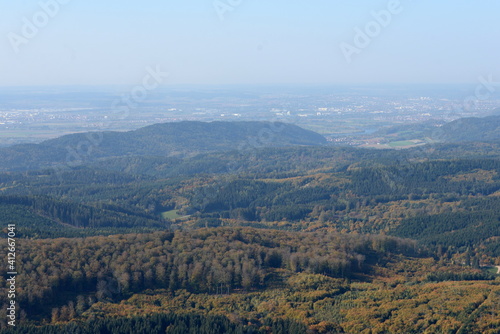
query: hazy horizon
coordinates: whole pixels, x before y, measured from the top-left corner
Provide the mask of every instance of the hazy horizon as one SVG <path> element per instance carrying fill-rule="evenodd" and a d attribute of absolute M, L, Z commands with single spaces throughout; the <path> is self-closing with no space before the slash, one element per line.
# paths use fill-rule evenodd
<path fill-rule="evenodd" d="M 373 1 L 364 4 L 322 0 L 312 4 L 278 0 L 271 3 L 241 0 L 214 0 L 182 2 L 153 1 L 146 3 L 108 1 L 104 3 L 52 0 L 30 1 L 20 3 L 1 3 L 0 9 L 4 16 L 0 22 L 0 86 L 61 86 L 132 85 L 140 83 L 153 70 L 162 72 L 161 85 L 329 85 L 334 84 L 361 85 L 381 83 L 394 84 L 456 84 L 477 83 L 480 76 L 498 78 L 498 56 L 500 48 L 496 42 L 500 29 L 496 16 L 500 9 L 500 3 L 492 1 L 477 3 L 447 0 L 439 2 L 400 0 Z"/>

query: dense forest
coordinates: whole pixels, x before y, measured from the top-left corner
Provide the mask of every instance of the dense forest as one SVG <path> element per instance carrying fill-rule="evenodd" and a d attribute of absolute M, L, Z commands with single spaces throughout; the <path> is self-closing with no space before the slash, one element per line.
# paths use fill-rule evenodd
<path fill-rule="evenodd" d="M 426 138 L 435 142 L 458 143 L 494 141 L 500 140 L 500 118 L 497 108 L 491 115 L 483 118 L 471 117 L 458 119 L 447 123 L 443 121 L 430 120 L 422 123 L 397 125 L 381 129 L 372 135 L 374 137 L 387 137 L 393 140 L 411 140 L 417 138 L 422 139 Z"/>
<path fill-rule="evenodd" d="M 107 133 L 89 156 L 75 164 L 64 163 L 65 149 L 85 138 L 85 134 L 67 136 L 44 143 L 48 152 L 29 146 L 5 148 L 0 177 L 0 219 L 5 237 L 8 223 L 16 226 L 18 333 L 120 333 L 124 332 L 195 333 L 418 333 L 422 332 L 495 333 L 500 329 L 500 280 L 496 266 L 500 264 L 500 142 L 441 143 L 404 150 L 382 150 L 329 146 L 320 135 L 293 126 L 265 123 L 238 123 L 229 131 L 222 131 L 230 125 L 194 123 L 155 126 L 127 133 Z M 191 128 L 198 128 L 199 136 L 187 140 Z M 3 280 L 0 293 L 6 295 L 7 281 Z M 1 318 L 6 319 L 6 305 L 2 305 Z M 11 333 L 4 322 L 0 323 L 3 332 Z M 1 256 L 7 259 L 7 248 L 0 249 Z M 220 136 L 210 130 L 221 127 Z"/>
<path fill-rule="evenodd" d="M 30 326 L 22 327 L 15 331 L 7 330 L 3 333 L 50 334 L 68 333 L 81 334 L 101 333 L 118 334 L 128 333 L 169 334 L 223 334 L 227 333 L 244 334 L 263 334 L 271 332 L 281 334 L 301 334 L 307 332 L 307 327 L 303 324 L 287 320 L 268 320 L 264 322 L 264 329 L 260 329 L 254 324 L 247 324 L 247 325 L 235 323 L 226 317 L 218 316 L 184 315 L 168 314 L 159 314 L 154 316 L 127 318 L 94 320 L 83 323 L 71 323 L 63 325 L 48 325 L 40 327 Z"/>
<path fill-rule="evenodd" d="M 77 295 L 90 295 L 97 301 L 116 300 L 147 289 L 165 289 L 172 292 L 181 289 L 194 293 L 225 294 L 237 290 L 247 291 L 264 288 L 280 282 L 286 275 L 303 272 L 339 278 L 352 278 L 357 274 L 370 272 L 370 265 L 388 254 L 417 255 L 416 244 L 407 240 L 378 236 L 358 236 L 316 233 L 311 234 L 271 231 L 258 232 L 248 228 L 224 228 L 220 229 L 203 229 L 190 232 L 159 232 L 151 234 L 120 235 L 115 237 L 80 238 L 24 241 L 22 245 L 23 251 L 22 261 L 19 265 L 19 288 L 24 292 L 18 299 L 27 315 L 42 313 L 51 304 L 68 303 L 60 296 Z M 73 310 L 69 310 L 73 317 L 62 311 L 61 319 L 69 320 L 75 316 L 74 310 L 83 308 L 77 297 L 73 302 Z"/>
<path fill-rule="evenodd" d="M 125 132 L 114 132 L 110 131 L 73 134 L 45 141 L 39 144 L 24 144 L 0 149 L 0 170 L 4 171 L 25 170 L 33 170 L 56 165 L 61 168 L 65 166 L 75 167 L 102 158 L 136 156 L 184 157 L 205 152 L 252 149 L 256 147 L 275 147 L 299 145 L 321 145 L 327 141 L 324 137 L 314 132 L 303 129 L 295 125 L 276 122 L 213 122 L 209 123 L 193 121 L 157 124 L 131 131 Z"/>

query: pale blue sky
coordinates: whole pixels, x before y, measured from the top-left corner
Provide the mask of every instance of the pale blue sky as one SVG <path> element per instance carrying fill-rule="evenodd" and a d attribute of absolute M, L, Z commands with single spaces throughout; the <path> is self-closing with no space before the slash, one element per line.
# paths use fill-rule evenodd
<path fill-rule="evenodd" d="M 41 9 L 39 4 L 56 0 L 0 1 L 0 85 L 71 85 L 132 84 L 140 82 L 146 73 L 146 67 L 158 65 L 171 74 L 164 84 L 276 84 L 283 83 L 306 84 L 339 83 L 460 83 L 477 82 L 477 77 L 491 74 L 500 82 L 500 19 L 500 0 L 469 1 L 461 0 L 400 0 L 402 11 L 392 16 L 390 24 L 382 28 L 380 33 L 348 63 L 339 47 L 342 42 L 354 45 L 355 27 L 363 28 L 374 19 L 370 13 L 387 8 L 389 1 L 306 0 L 240 0 L 220 0 L 220 2 L 237 4 L 220 20 L 211 0 L 94 1 L 72 0 L 62 6 L 56 14 L 34 37 L 26 38 L 16 54 L 9 40 L 15 34 L 22 37 L 23 17 L 31 20 Z"/>

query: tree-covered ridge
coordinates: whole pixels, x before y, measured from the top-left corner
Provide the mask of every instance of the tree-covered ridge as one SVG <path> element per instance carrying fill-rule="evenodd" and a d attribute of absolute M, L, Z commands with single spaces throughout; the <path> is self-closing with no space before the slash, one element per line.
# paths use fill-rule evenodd
<path fill-rule="evenodd" d="M 47 238 L 67 236 L 71 237 L 101 234 L 113 234 L 134 231 L 150 232 L 156 230 L 168 228 L 171 224 L 160 217 L 136 210 L 132 210 L 110 204 L 96 203 L 92 206 L 68 201 L 58 200 L 44 196 L 0 196 L 0 219 L 5 222 L 16 223 L 17 236 L 23 238 Z"/>
<path fill-rule="evenodd" d="M 79 165 L 0 174 L 0 222 L 16 224 L 19 249 L 19 320 L 23 325 L 45 325 L 41 328 L 25 327 L 27 331 L 55 332 L 75 329 L 112 331 L 156 327 L 165 333 L 164 325 L 156 326 L 150 315 L 158 313 L 162 325 L 174 318 L 169 330 L 185 331 L 184 322 L 198 319 L 186 326 L 199 330 L 211 321 L 219 323 L 226 330 L 272 333 L 297 328 L 313 333 L 389 333 L 446 332 L 493 333 L 498 330 L 496 303 L 498 290 L 495 265 L 500 265 L 500 147 L 494 143 L 438 144 L 401 151 L 322 146 L 278 147 L 243 147 L 230 151 L 206 152 L 192 156 L 131 155 L 99 158 Z"/>
<path fill-rule="evenodd" d="M 53 333 L 57 331 L 72 331 L 77 328 L 83 333 L 94 331 L 106 333 L 161 329 L 181 333 L 197 330 L 203 332 L 210 323 L 219 324 L 222 332 L 279 333 L 348 333 L 368 331 L 392 333 L 430 331 L 437 332 L 456 331 L 463 327 L 471 333 L 487 333 L 500 327 L 492 320 L 499 312 L 493 307 L 500 299 L 499 286 L 493 275 L 460 265 L 453 265 L 444 257 L 435 259 L 419 252 L 412 241 L 384 236 L 345 235 L 334 233 L 302 233 L 241 228 L 220 228 L 192 231 L 162 232 L 137 235 L 133 234 L 79 239 L 23 240 L 18 279 L 20 303 L 20 333 Z M 32 326 L 46 324 L 38 329 Z"/>
<path fill-rule="evenodd" d="M 322 145 L 326 143 L 326 139 L 317 133 L 303 129 L 295 125 L 277 122 L 213 122 L 209 123 L 184 121 L 186 122 L 157 124 L 126 132 L 95 132 L 66 135 L 55 139 L 48 140 L 36 145 L 18 145 L 0 149 L 0 170 L 4 171 L 27 170 L 33 170 L 52 167 L 63 168 L 67 166 L 78 166 L 102 158 L 131 156 L 180 157 L 193 155 L 206 152 L 238 150 L 251 150 L 255 148 L 310 145 Z"/>
<path fill-rule="evenodd" d="M 500 139 L 500 116 L 495 115 L 482 118 L 478 118 L 472 117 L 459 119 L 445 124 L 438 129 L 433 131 L 431 134 L 436 140 L 447 142 L 461 142 L 484 141 L 492 141 Z"/>
<path fill-rule="evenodd" d="M 466 247 L 472 247 L 477 248 L 482 245 L 487 247 L 491 255 L 498 256 L 497 246 L 494 246 L 500 236 L 500 198 L 495 196 L 481 200 L 473 199 L 463 201 L 462 206 L 469 209 L 461 212 L 445 213 L 434 215 L 421 215 L 403 220 L 399 226 L 391 232 L 395 235 L 406 237 L 411 236 L 411 238 L 433 245 L 440 245 L 446 247 L 452 246 L 465 248 Z"/>
<path fill-rule="evenodd" d="M 193 231 L 159 232 L 152 234 L 136 234 L 86 238 L 29 240 L 20 241 L 21 252 L 18 261 L 18 282 L 19 296 L 17 300 L 29 317 L 47 313 L 47 305 L 57 305 L 71 303 L 78 308 L 76 296 L 90 294 L 95 301 L 113 300 L 148 289 L 187 290 L 193 293 L 227 293 L 241 289 L 245 290 L 262 289 L 277 284 L 285 274 L 290 275 L 303 272 L 326 275 L 330 277 L 349 278 L 361 273 L 369 273 L 372 264 L 388 254 L 417 255 L 416 244 L 408 240 L 382 236 L 361 236 L 330 233 L 300 233 L 259 230 L 244 228 L 220 228 Z M 68 319 L 65 312 L 61 319 Z M 1 256 L 7 256 L 2 249 Z"/>
<path fill-rule="evenodd" d="M 163 229 L 165 224 L 161 226 L 144 226 L 140 224 L 134 227 L 124 227 L 134 221 L 123 219 L 125 223 L 122 227 L 105 226 L 99 227 L 89 227 L 85 228 L 72 226 L 38 212 L 36 212 L 24 205 L 8 204 L 0 204 L 0 221 L 6 224 L 16 224 L 16 236 L 22 238 L 52 238 L 67 237 L 71 238 L 98 235 L 109 235 L 134 232 L 137 233 L 145 233 L 154 231 L 159 229 Z M 147 220 L 137 218 L 136 222 L 147 222 Z M 85 218 L 81 216 L 77 219 Z M 107 218 L 104 215 L 103 219 Z M 5 232 L 7 230 L 1 229 Z"/>
<path fill-rule="evenodd" d="M 361 150 L 321 147 L 261 149 L 248 156 L 240 152 L 218 153 L 177 160 L 177 167 L 169 172 L 159 167 L 155 175 L 145 175 L 83 167 L 58 173 L 52 170 L 33 172 L 0 174 L 0 190 L 10 196 L 47 196 L 66 199 L 56 201 L 59 209 L 42 212 L 42 217 L 68 225 L 87 228 L 86 235 L 97 234 L 91 228 L 133 228 L 136 233 L 141 229 L 167 227 L 170 223 L 162 222 L 161 213 L 170 212 L 175 227 L 188 228 L 248 225 L 259 227 L 299 230 L 325 229 L 346 232 L 377 233 L 381 232 L 417 238 L 430 245 L 455 246 L 462 251 L 469 246 L 480 248 L 486 245 L 490 255 L 497 255 L 496 238 L 499 234 L 494 211 L 498 210 L 500 189 L 500 160 L 489 158 L 402 160 L 391 160 L 394 154 L 404 154 L 392 151 L 378 154 L 372 150 Z M 443 214 L 447 227 L 438 219 L 433 221 L 431 231 L 451 232 L 432 237 L 434 241 L 419 234 L 412 235 L 413 225 Z M 68 231 L 42 235 L 39 228 L 33 231 L 23 230 L 26 236 L 71 236 Z M 14 215 L 11 220 L 26 221 Z M 228 170 L 230 160 L 235 168 Z M 99 219 L 91 212 L 99 212 Z M 176 222 L 174 217 L 185 217 Z"/>
<path fill-rule="evenodd" d="M 93 320 L 81 323 L 72 323 L 56 325 L 34 326 L 22 326 L 13 331 L 8 329 L 0 332 L 7 334 L 13 333 L 34 334 L 58 334 L 62 333 L 81 334 L 107 333 L 112 334 L 134 333 L 155 334 L 184 334 L 188 333 L 197 334 L 267 334 L 271 333 L 290 334 L 301 334 L 307 331 L 307 327 L 303 324 L 292 321 L 284 320 L 273 320 L 269 319 L 261 324 L 251 323 L 246 324 L 233 322 L 226 317 L 222 316 L 180 315 L 174 314 L 156 314 L 148 316 L 128 318 Z"/>
<path fill-rule="evenodd" d="M 200 172 L 195 166 L 203 164 L 205 168 L 215 162 L 219 167 L 210 168 L 210 171 L 227 172 L 227 163 L 224 167 L 213 155 L 204 156 L 185 165 L 181 158 L 221 151 L 237 151 L 251 157 L 258 158 L 255 152 L 267 147 L 292 147 L 325 145 L 326 141 L 323 136 L 295 125 L 277 122 L 180 122 L 174 123 L 157 124 L 133 131 L 123 132 L 93 132 L 68 135 L 38 144 L 24 144 L 0 149 L 0 171 L 22 171 L 49 168 L 61 170 L 94 163 L 103 168 L 114 170 L 128 170 L 135 173 L 164 174 L 183 173 L 185 166 L 189 169 L 189 173 Z M 456 157 L 457 155 L 474 157 L 489 155 L 498 156 L 498 116 L 491 118 L 458 120 L 433 130 L 430 136 L 436 135 L 442 137 L 459 135 L 463 136 L 468 135 L 467 139 L 443 140 L 450 144 L 434 144 L 413 148 L 402 152 L 348 148 L 330 149 L 330 153 L 342 152 L 348 156 L 355 156 L 362 159 L 370 156 L 372 160 L 403 160 L 425 158 L 435 159 Z M 486 139 L 489 143 L 470 143 L 471 140 L 481 141 Z M 227 159 L 235 161 L 234 157 L 222 156 L 224 163 Z M 459 145 L 450 143 L 468 141 Z M 267 171 L 275 173 L 279 169 Z"/>
<path fill-rule="evenodd" d="M 467 159 L 460 160 L 433 161 L 399 165 L 365 167 L 349 166 L 346 171 L 318 173 L 283 179 L 264 179 L 236 178 L 188 191 L 185 196 L 189 197 L 189 212 L 195 217 L 214 219 L 233 221 L 253 221 L 277 227 L 274 222 L 284 222 L 288 228 L 299 229 L 317 228 L 370 233 L 381 231 L 418 239 L 432 245 L 455 246 L 463 249 L 468 246 L 478 247 L 486 240 L 500 236 L 497 213 L 500 209 L 500 199 L 497 195 L 500 189 L 500 164 L 497 160 Z M 434 241 L 417 232 L 415 226 L 422 228 L 429 227 L 428 234 Z M 439 216 L 445 219 L 431 221 L 426 225 L 422 222 Z"/>
<path fill-rule="evenodd" d="M 500 115 L 498 115 L 498 108 L 491 115 L 483 118 L 473 117 L 462 118 L 446 123 L 442 121 L 432 120 L 420 123 L 397 125 L 381 129 L 370 136 L 374 138 L 383 138 L 382 141 L 398 141 L 419 139 L 428 142 L 455 143 L 480 142 L 496 141 L 500 140 Z"/>

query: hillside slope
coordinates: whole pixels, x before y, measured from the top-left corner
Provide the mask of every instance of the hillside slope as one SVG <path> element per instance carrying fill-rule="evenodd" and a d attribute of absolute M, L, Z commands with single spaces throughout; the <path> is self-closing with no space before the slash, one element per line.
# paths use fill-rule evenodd
<path fill-rule="evenodd" d="M 316 133 L 291 124 L 264 122 L 213 122 L 209 123 L 185 121 L 185 122 L 157 124 L 126 132 L 102 132 L 84 133 L 68 135 L 46 141 L 39 144 L 21 145 L 0 149 L 0 171 L 14 171 L 38 169 L 63 164 L 70 166 L 76 166 L 101 158 L 131 156 L 159 156 L 164 157 L 177 156 L 182 157 L 208 152 L 251 149 L 261 147 L 274 147 L 310 145 L 321 145 L 327 142 L 323 136 Z"/>
<path fill-rule="evenodd" d="M 482 118 L 463 118 L 445 124 L 441 127 L 431 132 L 430 137 L 441 142 L 449 142 L 454 143 L 459 142 L 482 141 L 491 141 L 500 139 L 500 116 L 490 116 Z"/>

